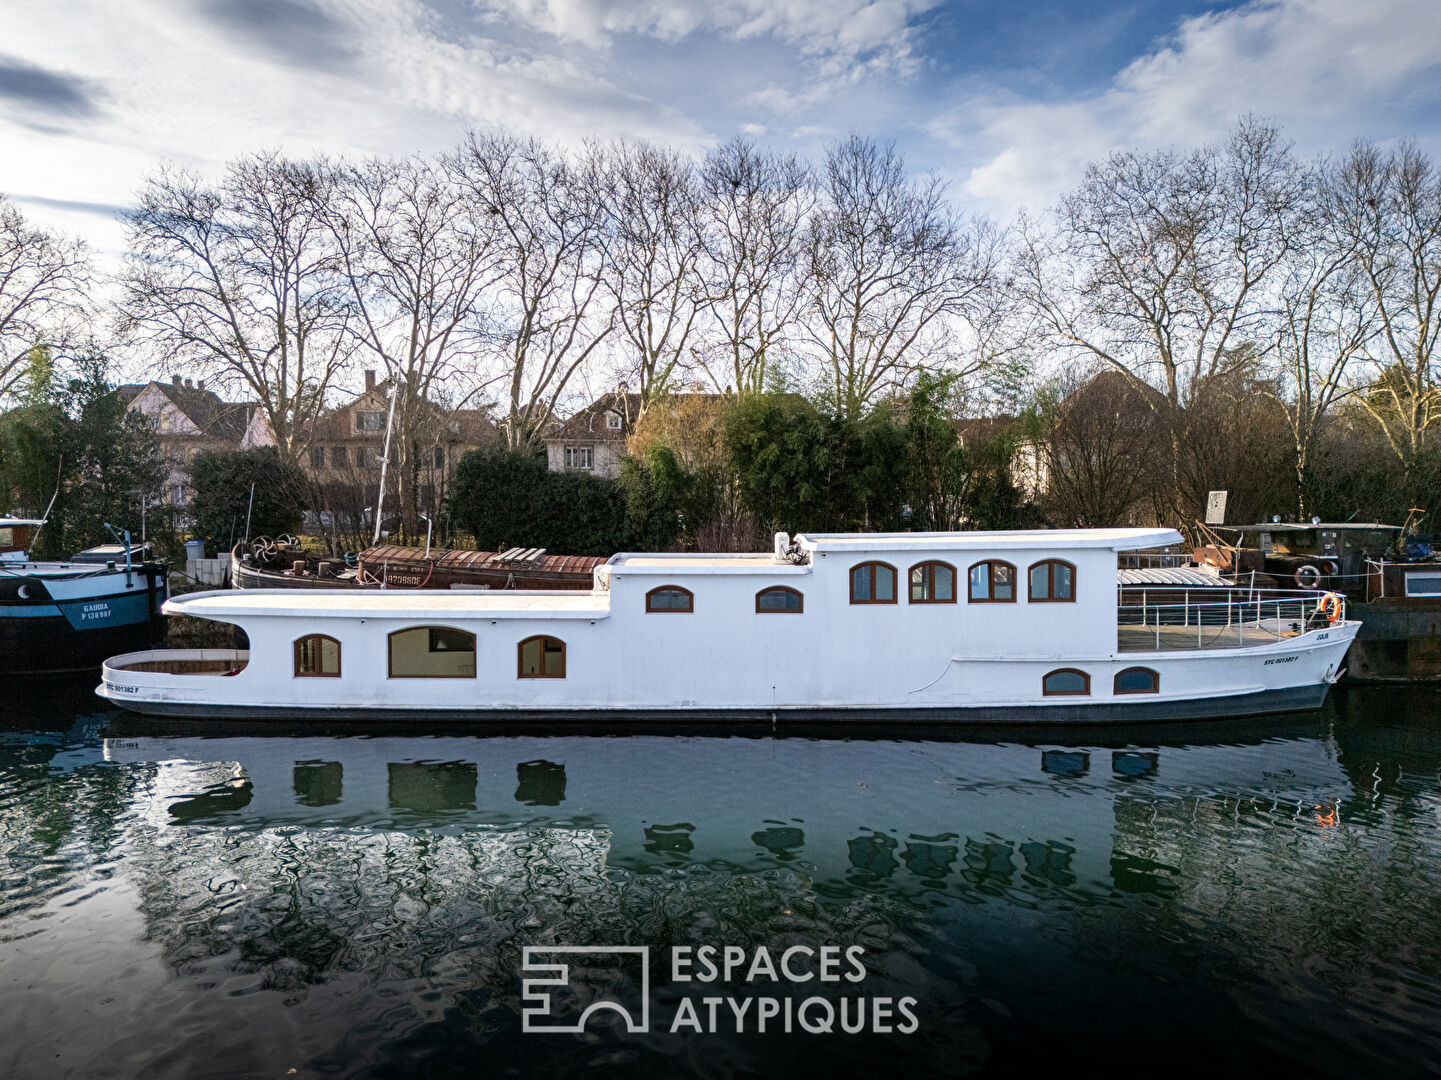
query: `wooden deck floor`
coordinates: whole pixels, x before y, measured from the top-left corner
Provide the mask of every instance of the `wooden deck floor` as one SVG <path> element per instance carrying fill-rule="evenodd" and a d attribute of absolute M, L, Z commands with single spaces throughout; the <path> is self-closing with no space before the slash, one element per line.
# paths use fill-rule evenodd
<path fill-rule="evenodd" d="M 1118 628 L 1118 652 L 1147 652 L 1171 650 L 1182 651 L 1189 650 L 1254 647 L 1297 636 L 1296 632 L 1288 628 L 1278 634 L 1264 627 L 1242 626 L 1202 626 L 1199 631 L 1195 626 L 1128 627 Z"/>

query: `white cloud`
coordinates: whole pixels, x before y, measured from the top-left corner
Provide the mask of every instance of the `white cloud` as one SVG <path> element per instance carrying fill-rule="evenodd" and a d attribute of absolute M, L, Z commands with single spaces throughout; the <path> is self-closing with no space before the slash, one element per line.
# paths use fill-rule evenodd
<path fill-rule="evenodd" d="M 1257 0 L 1238 9 L 1186 19 L 1168 39 L 1118 73 L 1106 91 L 1085 100 L 1043 104 L 980 94 L 938 118 L 927 130 L 961 148 L 981 143 L 989 157 L 964 173 L 963 191 L 1003 214 L 1023 205 L 1038 210 L 1079 178 L 1085 164 L 1119 148 L 1196 144 L 1220 138 L 1241 114 L 1252 113 L 1277 121 L 1304 151 L 1341 150 L 1356 137 L 1436 136 L 1435 92 L 1441 81 L 1435 42 L 1441 39 L 1441 3 L 1429 0 Z"/>

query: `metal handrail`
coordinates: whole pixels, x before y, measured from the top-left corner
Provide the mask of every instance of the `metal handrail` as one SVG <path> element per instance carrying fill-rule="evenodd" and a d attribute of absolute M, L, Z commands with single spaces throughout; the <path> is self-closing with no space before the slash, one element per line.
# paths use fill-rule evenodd
<path fill-rule="evenodd" d="M 1165 648 L 1202 648 L 1219 643 L 1223 647 L 1229 631 L 1235 630 L 1237 646 L 1244 646 L 1247 630 L 1279 640 L 1313 628 L 1313 623 L 1321 611 L 1320 601 L 1324 594 L 1308 593 L 1303 597 L 1275 599 L 1235 599 L 1229 593 L 1226 601 L 1191 602 L 1188 597 L 1184 603 L 1148 604 L 1143 594 L 1142 604 L 1117 604 L 1118 628 L 1154 629 L 1156 649 L 1163 648 L 1161 628 L 1196 627 L 1196 646 L 1172 644 L 1175 635 L 1169 635 Z M 1334 622 L 1344 622 L 1346 617 L 1346 597 L 1335 593 L 1338 599 Z M 1215 632 L 1205 641 L 1207 628 Z M 1322 614 L 1328 625 L 1333 621 Z"/>

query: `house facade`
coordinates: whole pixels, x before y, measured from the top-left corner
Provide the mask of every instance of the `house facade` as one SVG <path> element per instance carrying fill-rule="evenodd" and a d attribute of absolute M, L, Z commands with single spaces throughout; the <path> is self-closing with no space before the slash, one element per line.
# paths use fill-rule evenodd
<path fill-rule="evenodd" d="M 698 392 L 671 394 L 652 402 L 646 411 L 641 395 L 622 389 L 603 395 L 567 420 L 551 428 L 544 438 L 548 468 L 553 471 L 582 471 L 613 479 L 618 476 L 629 438 L 636 432 L 644 410 L 647 418 L 655 416 L 657 410 L 688 411 L 682 406 L 704 409 L 726 399 L 726 395 Z"/>

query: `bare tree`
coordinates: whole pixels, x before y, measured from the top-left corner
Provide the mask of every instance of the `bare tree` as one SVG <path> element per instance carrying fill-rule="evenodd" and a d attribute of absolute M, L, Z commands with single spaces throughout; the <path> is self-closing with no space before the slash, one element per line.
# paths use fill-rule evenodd
<path fill-rule="evenodd" d="M 1337 402 L 1349 393 L 1346 378 L 1349 363 L 1363 354 L 1377 331 L 1374 313 L 1367 301 L 1367 281 L 1357 255 L 1357 243 L 1335 211 L 1343 203 L 1334 166 L 1324 161 L 1311 169 L 1305 195 L 1298 201 L 1297 235 L 1279 269 L 1274 357 L 1280 375 L 1275 396 L 1285 411 L 1293 442 L 1298 518 L 1306 517 L 1311 462 L 1318 436 Z"/>
<path fill-rule="evenodd" d="M 699 187 L 692 163 L 674 151 L 639 142 L 618 142 L 592 149 L 591 181 L 600 193 L 603 216 L 603 282 L 618 327 L 627 347 L 623 368 L 628 379 L 634 377 L 642 415 L 652 400 L 666 393 L 694 362 L 689 349 L 705 292 L 698 267 L 703 254 L 699 226 Z"/>
<path fill-rule="evenodd" d="M 599 202 L 575 165 L 543 144 L 498 133 L 471 133 L 463 146 L 446 160 L 447 168 L 473 205 L 472 214 L 490 217 L 495 234 L 495 309 L 491 345 L 499 356 L 503 373 L 506 445 L 513 450 L 533 449 L 557 411 L 557 405 L 574 377 L 613 330 L 614 323 L 597 319 L 601 248 Z"/>
<path fill-rule="evenodd" d="M 129 222 L 129 261 L 121 282 L 122 331 L 151 346 L 165 364 L 194 366 L 214 374 L 219 382 L 245 385 L 256 397 L 282 457 L 297 462 L 304 448 L 305 432 L 324 407 L 324 393 L 348 357 L 350 309 L 338 268 L 336 248 L 321 218 L 332 192 L 323 168 L 265 153 L 231 161 L 220 184 L 214 187 L 192 171 L 167 166 L 146 181 Z"/>
<path fill-rule="evenodd" d="M 477 214 L 475 205 L 437 163 L 416 156 L 396 159 L 376 158 L 340 166 L 335 172 L 335 191 L 324 210 L 356 316 L 352 324 L 362 347 L 379 361 L 389 376 L 395 397 L 392 459 L 397 472 L 402 534 L 416 528 L 417 494 L 427 424 L 435 419 L 434 393 L 441 383 L 453 389 L 476 378 L 483 325 L 482 300 L 494 271 L 495 229 L 488 213 Z"/>
<path fill-rule="evenodd" d="M 14 204 L 0 194 L 0 398 L 12 391 L 25 373 L 27 352 L 37 344 L 63 344 L 69 323 L 84 311 L 85 292 L 90 280 L 87 248 L 82 241 L 58 235 L 27 222 Z"/>
<path fill-rule="evenodd" d="M 1437 343 L 1441 333 L 1441 178 L 1429 157 L 1408 141 L 1386 155 L 1370 144 L 1357 144 L 1341 165 L 1333 208 L 1345 234 L 1353 246 L 1379 330 L 1371 342 L 1372 380 L 1360 399 L 1382 429 L 1393 451 L 1409 467 L 1441 415 L 1441 392 L 1437 383 Z"/>
<path fill-rule="evenodd" d="M 1024 221 L 1014 278 L 1017 296 L 1054 342 L 1160 388 L 1173 408 L 1185 408 L 1200 380 L 1230 372 L 1241 343 L 1268 341 L 1270 310 L 1262 288 L 1295 244 L 1295 209 L 1305 178 L 1275 127 L 1246 118 L 1222 147 L 1206 147 L 1191 152 L 1119 153 L 1088 169 L 1083 182 L 1051 212 L 1048 229 Z"/>
<path fill-rule="evenodd" d="M 912 183 L 895 147 L 854 136 L 828 150 L 822 185 L 822 203 L 811 220 L 806 242 L 809 270 L 806 332 L 822 356 L 833 405 L 838 412 L 853 416 L 927 360 L 953 367 L 960 357 L 949 345 L 955 339 L 955 321 L 978 316 L 998 262 L 1001 238 L 987 222 L 961 222 L 946 199 L 944 182 L 934 177 Z"/>
<path fill-rule="evenodd" d="M 752 143 L 736 138 L 709 154 L 700 169 L 703 264 L 708 306 L 724 357 L 723 368 L 737 392 L 757 392 L 765 389 L 774 355 L 797 320 L 804 298 L 807 264 L 803 257 L 805 228 L 815 203 L 814 181 L 808 168 L 794 156 L 760 153 Z"/>

